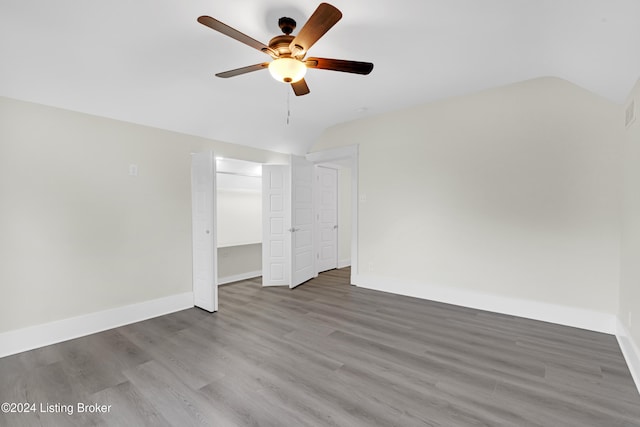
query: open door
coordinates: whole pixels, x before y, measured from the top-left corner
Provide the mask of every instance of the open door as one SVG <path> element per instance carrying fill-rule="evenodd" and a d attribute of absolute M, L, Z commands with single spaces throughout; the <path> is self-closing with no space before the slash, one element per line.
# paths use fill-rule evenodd
<path fill-rule="evenodd" d="M 286 286 L 290 284 L 289 236 L 290 210 L 289 202 L 290 196 L 290 165 L 262 165 L 262 195 L 263 201 L 262 230 L 263 234 L 262 245 L 262 282 L 263 286 L 277 286 L 282 285 Z"/>
<path fill-rule="evenodd" d="M 210 312 L 218 311 L 217 266 L 217 251 L 215 222 L 216 202 L 216 184 L 215 157 L 212 151 L 198 153 L 192 153 L 192 231 L 193 283 L 194 305 Z"/>
<path fill-rule="evenodd" d="M 317 271 L 322 272 L 337 268 L 338 264 L 338 194 L 338 169 L 321 166 L 316 166 L 316 184 L 317 204 L 316 217 L 317 231 L 316 235 L 317 239 L 316 247 Z"/>
<path fill-rule="evenodd" d="M 313 213 L 313 185 L 314 169 L 312 163 L 301 157 L 291 155 L 291 228 L 289 229 L 291 237 L 291 276 L 290 287 L 293 288 L 310 279 L 314 276 L 314 241 L 313 236 L 314 232 Z"/>
<path fill-rule="evenodd" d="M 350 226 L 351 230 L 351 255 L 349 261 L 351 268 L 351 283 L 356 285 L 358 281 L 359 269 L 358 244 L 359 242 L 358 234 L 359 188 L 358 183 L 359 169 L 358 162 L 359 155 L 358 145 L 351 145 L 310 153 L 306 155 L 306 159 L 316 164 L 339 164 L 344 167 L 348 167 L 351 172 L 351 222 Z"/>

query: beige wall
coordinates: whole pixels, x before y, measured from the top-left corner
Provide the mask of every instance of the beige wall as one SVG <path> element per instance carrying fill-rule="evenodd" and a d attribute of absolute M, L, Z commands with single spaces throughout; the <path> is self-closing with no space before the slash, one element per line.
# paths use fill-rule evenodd
<path fill-rule="evenodd" d="M 627 328 L 636 344 L 640 349 L 640 116 L 640 80 L 638 82 L 630 95 L 625 107 L 635 100 L 635 109 L 636 119 L 624 134 L 624 190 L 622 240 L 622 273 L 620 295 L 620 319 Z"/>
<path fill-rule="evenodd" d="M 553 78 L 542 78 L 336 126 L 326 131 L 313 151 L 359 143 L 359 273 L 489 294 L 562 305 L 616 314 L 619 302 L 621 139 L 619 124 L 621 108 L 565 81 Z M 393 291 L 394 281 L 388 281 L 388 290 Z"/>
<path fill-rule="evenodd" d="M 360 269 L 371 274 L 602 311 L 619 314 L 626 324 L 629 311 L 636 323 L 640 320 L 639 293 L 640 206 L 637 163 L 640 159 L 638 121 L 623 134 L 621 108 L 562 80 L 548 77 L 341 125 L 328 130 L 313 150 L 360 143 L 360 194 L 367 197 L 360 205 Z M 190 152 L 214 148 L 217 155 L 268 163 L 287 163 L 287 156 L 0 97 L 0 287 L 0 332 L 171 295 L 191 291 Z M 620 191 L 623 139 L 625 184 L 622 253 L 620 247 Z M 134 163 L 139 166 L 139 177 L 128 176 L 128 165 Z M 630 327 L 636 342 L 640 342 L 638 327 Z M 622 262 L 622 285 L 620 289 L 620 258 Z M 632 95 L 638 102 L 638 85 Z"/>
<path fill-rule="evenodd" d="M 7 331 L 162 297 L 191 291 L 191 237 L 190 152 L 214 149 L 217 155 L 261 162 L 286 163 L 287 157 L 283 155 L 24 102 L 0 97 L 0 284 L 2 291 L 0 302 L 0 332 Z M 139 176 L 133 177 L 128 174 L 129 164 L 138 164 Z"/>

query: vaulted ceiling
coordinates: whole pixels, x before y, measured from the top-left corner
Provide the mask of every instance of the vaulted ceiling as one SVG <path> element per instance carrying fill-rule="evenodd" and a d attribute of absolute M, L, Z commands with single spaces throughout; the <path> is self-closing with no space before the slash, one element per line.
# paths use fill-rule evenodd
<path fill-rule="evenodd" d="M 274 81 L 266 70 L 227 79 L 214 77 L 215 73 L 270 60 L 266 55 L 195 22 L 199 15 L 209 15 L 264 43 L 280 32 L 276 20 L 284 15 L 296 19 L 299 30 L 320 2 L 283 0 L 109 0 L 1 0 L 0 5 L 0 95 L 229 142 L 297 154 L 306 152 L 323 130 L 335 124 L 414 105 L 543 76 L 560 77 L 621 104 L 640 75 L 640 0 L 330 0 L 344 16 L 308 53 L 313 56 L 374 62 L 374 71 L 368 76 L 309 69 L 306 79 L 312 93 L 297 98 L 287 85 Z"/>

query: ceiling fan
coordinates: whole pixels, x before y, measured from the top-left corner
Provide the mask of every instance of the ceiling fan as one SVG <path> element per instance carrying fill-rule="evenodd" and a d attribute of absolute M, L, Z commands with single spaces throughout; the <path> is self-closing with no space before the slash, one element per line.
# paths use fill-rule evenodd
<path fill-rule="evenodd" d="M 275 79 L 284 83 L 290 83 L 296 96 L 307 95 L 310 91 L 304 79 L 307 68 L 312 68 L 345 72 L 366 75 L 372 71 L 373 63 L 345 60 L 309 57 L 305 59 L 308 50 L 331 28 L 341 19 L 342 13 L 335 7 L 327 3 L 321 3 L 296 36 L 291 34 L 296 27 L 296 21 L 288 17 L 279 18 L 278 24 L 284 34 L 273 37 L 268 46 L 209 16 L 200 16 L 197 20 L 202 24 L 271 56 L 273 60 L 228 71 L 217 73 L 217 77 L 228 78 L 267 68 Z"/>

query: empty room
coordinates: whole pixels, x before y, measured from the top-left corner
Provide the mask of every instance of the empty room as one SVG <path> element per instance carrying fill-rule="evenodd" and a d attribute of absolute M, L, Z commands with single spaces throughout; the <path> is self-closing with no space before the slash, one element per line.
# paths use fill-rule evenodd
<path fill-rule="evenodd" d="M 299 1 L 158 1 L 1 0 L 0 9 L 0 426 L 561 426 L 640 426 L 640 94 L 640 2 L 633 0 L 404 0 L 308 2 Z"/>

